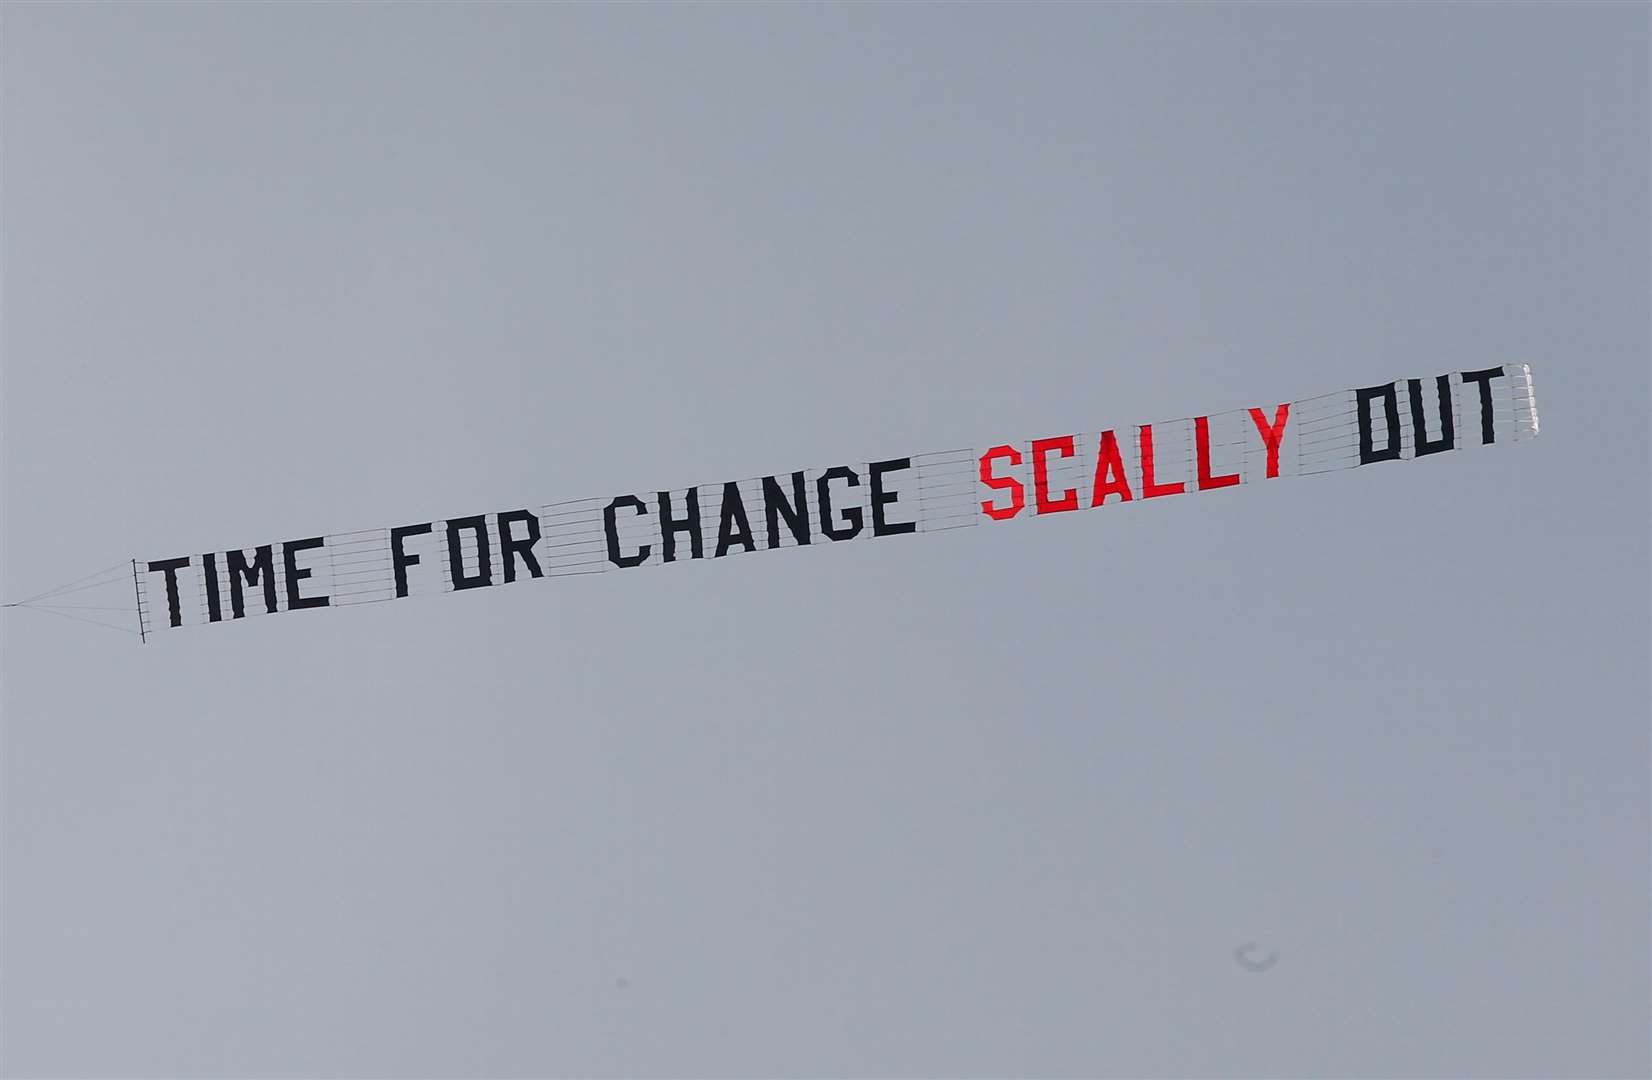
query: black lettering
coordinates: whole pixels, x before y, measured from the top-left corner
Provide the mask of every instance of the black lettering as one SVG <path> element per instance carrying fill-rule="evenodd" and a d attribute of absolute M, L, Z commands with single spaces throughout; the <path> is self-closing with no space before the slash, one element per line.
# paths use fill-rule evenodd
<path fill-rule="evenodd" d="M 882 484 L 884 474 L 910 468 L 910 458 L 903 458 L 871 463 L 869 467 L 870 501 L 874 536 L 906 534 L 916 532 L 916 522 L 886 523 L 884 507 L 898 501 L 898 494 L 884 491 Z"/>
<path fill-rule="evenodd" d="M 725 556 L 732 545 L 738 543 L 748 552 L 754 551 L 756 547 L 751 528 L 737 482 L 727 482 L 724 487 L 721 505 L 718 540 L 714 557 L 720 558 Z"/>
<path fill-rule="evenodd" d="M 271 544 L 256 547 L 254 562 L 249 567 L 242 550 L 234 550 L 227 553 L 227 566 L 230 582 L 232 617 L 238 619 L 244 617 L 244 586 L 262 585 L 267 613 L 274 613 L 278 610 L 276 588 L 273 571 Z"/>
<path fill-rule="evenodd" d="M 691 558 L 698 559 L 703 558 L 703 540 L 701 535 L 697 488 L 689 488 L 685 496 L 686 516 L 679 520 L 672 516 L 670 493 L 663 490 L 657 493 L 663 561 L 668 563 L 675 560 L 676 533 L 687 532 L 690 538 Z"/>
<path fill-rule="evenodd" d="M 1500 366 L 1471 372 L 1460 372 L 1464 384 L 1473 383 L 1478 384 L 1481 420 L 1482 446 L 1495 443 L 1495 434 L 1493 400 L 1490 379 L 1505 377 L 1505 369 Z"/>
<path fill-rule="evenodd" d="M 838 466 L 828 470 L 817 479 L 817 494 L 820 511 L 822 532 L 833 541 L 851 540 L 861 532 L 863 525 L 860 507 L 848 507 L 843 510 L 842 517 L 847 524 L 844 528 L 834 523 L 829 484 L 834 480 L 844 480 L 849 487 L 858 487 L 860 482 L 857 474 L 847 466 Z"/>
<path fill-rule="evenodd" d="M 1360 465 L 1390 460 L 1397 460 L 1401 453 L 1401 433 L 1399 424 L 1396 385 L 1390 384 L 1356 390 Z M 1372 428 L 1369 403 L 1379 396 L 1383 399 L 1388 435 L 1388 444 L 1381 452 L 1373 449 Z"/>
<path fill-rule="evenodd" d="M 219 581 L 217 571 L 215 553 L 205 553 L 201 555 L 203 580 L 205 585 L 209 622 L 221 622 L 222 614 Z"/>
<path fill-rule="evenodd" d="M 635 554 L 627 556 L 620 553 L 618 530 L 616 518 L 617 509 L 624 506 L 633 509 L 640 515 L 646 515 L 649 511 L 644 501 L 633 495 L 625 495 L 614 498 L 604 510 L 604 518 L 608 557 L 611 562 L 622 568 L 634 567 L 643 563 L 649 556 L 651 549 L 647 544 L 640 545 L 638 550 Z"/>
<path fill-rule="evenodd" d="M 188 556 L 148 562 L 148 569 L 150 573 L 159 572 L 164 573 L 169 613 L 169 626 L 174 627 L 182 626 L 180 598 L 176 571 L 191 564 Z"/>
<path fill-rule="evenodd" d="M 325 546 L 324 536 L 286 542 L 283 546 L 287 606 L 289 611 L 329 606 L 330 600 L 327 596 L 301 597 L 299 593 L 299 582 L 312 576 L 312 569 L 299 569 L 296 565 L 296 556 L 298 552 Z"/>
<path fill-rule="evenodd" d="M 407 576 L 407 567 L 421 563 L 420 555 L 404 552 L 403 541 L 406 537 L 427 534 L 432 531 L 432 522 L 392 528 L 390 534 L 393 571 L 396 598 L 403 598 L 409 595 Z"/>
<path fill-rule="evenodd" d="M 446 522 L 446 537 L 452 586 L 454 592 L 492 585 L 491 552 L 485 517 L 478 515 L 459 519 L 451 519 Z M 476 538 L 478 569 L 474 576 L 469 576 L 465 573 L 460 531 L 471 530 Z"/>
<path fill-rule="evenodd" d="M 542 578 L 542 571 L 532 548 L 541 538 L 538 515 L 525 509 L 506 512 L 497 514 L 497 527 L 500 539 L 504 581 L 509 584 L 516 580 L 516 559 L 520 558 L 533 578 Z M 518 522 L 527 524 L 527 536 L 513 539 L 511 526 Z"/>
<path fill-rule="evenodd" d="M 809 515 L 805 492 L 805 474 L 801 470 L 791 474 L 792 496 L 790 502 L 774 476 L 764 476 L 762 486 L 767 525 L 768 546 L 771 550 L 780 546 L 779 529 L 779 519 L 783 517 L 796 543 L 801 546 L 811 543 Z"/>
<path fill-rule="evenodd" d="M 1414 440 L 1414 457 L 1420 457 L 1454 449 L 1454 418 L 1450 392 L 1449 376 L 1443 375 L 1437 378 L 1436 385 L 1440 419 L 1440 437 L 1432 442 L 1427 439 L 1423 402 L 1422 382 L 1417 379 L 1408 380 L 1408 393 Z"/>

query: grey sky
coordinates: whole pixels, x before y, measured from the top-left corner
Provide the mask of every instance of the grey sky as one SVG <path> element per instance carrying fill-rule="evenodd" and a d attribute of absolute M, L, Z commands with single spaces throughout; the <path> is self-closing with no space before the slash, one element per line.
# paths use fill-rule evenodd
<path fill-rule="evenodd" d="M 1649 498 L 1649 9 L 1643 5 L 1002 7 L 6 6 L 3 10 L 2 596 L 12 599 L 117 560 L 1149 420 L 1498 363 L 1533 363 L 1545 434 L 1533 444 L 1058 520 L 216 627 L 152 645 L 25 611 L 3 617 L 1 1069 L 9 1076 L 1052 1075 L 1644 1076 L 1650 1071 Z M 1265 973 L 1235 963 L 1247 941 L 1279 953 Z"/>

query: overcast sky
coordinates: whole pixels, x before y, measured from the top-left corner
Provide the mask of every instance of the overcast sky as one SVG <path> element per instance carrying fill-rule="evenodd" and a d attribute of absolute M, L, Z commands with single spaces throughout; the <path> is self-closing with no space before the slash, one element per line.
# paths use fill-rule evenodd
<path fill-rule="evenodd" d="M 1545 429 L 1536 443 L 1037 522 L 241 622 L 151 642 L 18 609 L 3 615 L 1 1067 L 8 1076 L 1097 1075 L 1645 1076 L 1650 1070 L 1649 330 L 1649 10 L 1647 6 L 175 6 L 10 4 L 3 9 L 2 597 L 11 601 L 133 555 L 144 558 L 1230 409 L 1448 370 L 1531 362 Z M 1244 942 L 1279 958 L 1262 973 L 1234 961 Z"/>

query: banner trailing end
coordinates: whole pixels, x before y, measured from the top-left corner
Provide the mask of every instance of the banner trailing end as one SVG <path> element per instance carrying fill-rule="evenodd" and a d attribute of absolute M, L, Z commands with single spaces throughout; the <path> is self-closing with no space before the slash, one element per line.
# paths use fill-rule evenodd
<path fill-rule="evenodd" d="M 1527 403 L 1530 414 L 1529 418 L 1531 434 L 1535 436 L 1540 433 L 1541 428 L 1530 364 L 1521 364 L 1521 374 Z"/>

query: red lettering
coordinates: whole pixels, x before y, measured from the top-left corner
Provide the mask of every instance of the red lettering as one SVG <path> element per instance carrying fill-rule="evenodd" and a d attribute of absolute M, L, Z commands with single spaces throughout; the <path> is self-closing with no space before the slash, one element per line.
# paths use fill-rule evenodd
<path fill-rule="evenodd" d="M 1062 458 L 1073 457 L 1075 450 L 1073 435 L 1035 440 L 1032 444 L 1032 452 L 1036 508 L 1038 514 L 1072 511 L 1078 508 L 1078 494 L 1076 489 L 1067 489 L 1058 501 L 1049 500 L 1047 454 L 1052 450 L 1057 450 Z"/>
<path fill-rule="evenodd" d="M 1154 452 L 1151 425 L 1142 425 L 1139 436 L 1143 492 L 1144 498 L 1149 498 L 1184 493 L 1185 483 L 1157 484 L 1154 478 Z"/>
<path fill-rule="evenodd" d="M 1211 475 L 1209 423 L 1207 416 L 1196 417 L 1195 423 L 1198 489 L 1202 491 L 1221 488 L 1239 483 L 1241 477 L 1237 474 Z"/>
<path fill-rule="evenodd" d="M 1258 408 L 1250 408 L 1250 415 L 1264 443 L 1267 452 L 1266 475 L 1270 479 L 1278 476 L 1278 453 L 1289 413 L 1290 403 L 1285 403 L 1278 406 L 1272 425 L 1270 426 L 1263 411 Z"/>
<path fill-rule="evenodd" d="M 1107 495 L 1116 494 L 1121 495 L 1121 501 L 1131 501 L 1132 496 L 1115 436 L 1111 429 L 1101 434 L 1095 474 L 1095 479 L 1091 507 L 1102 506 Z"/>
<path fill-rule="evenodd" d="M 984 513 L 995 520 L 1004 520 L 1015 517 L 1024 507 L 1024 486 L 1013 477 L 998 477 L 993 475 L 994 463 L 997 459 L 1007 458 L 1012 466 L 1019 466 L 1022 461 L 1021 453 L 1013 446 L 1003 445 L 989 449 L 980 459 L 980 481 L 994 490 L 1010 490 L 1012 503 L 1003 507 L 995 506 L 992 500 L 982 500 L 981 507 Z"/>

